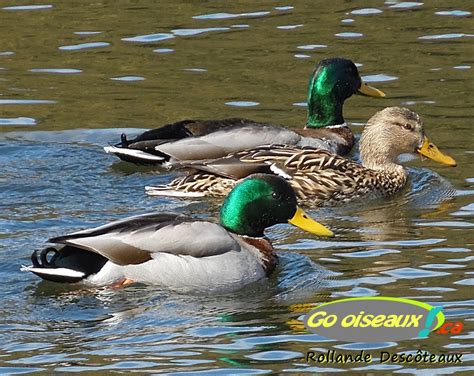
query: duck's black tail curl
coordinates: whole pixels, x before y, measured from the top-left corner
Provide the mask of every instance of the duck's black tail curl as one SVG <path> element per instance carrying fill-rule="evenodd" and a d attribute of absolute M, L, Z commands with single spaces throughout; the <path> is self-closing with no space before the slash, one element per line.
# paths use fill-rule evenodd
<path fill-rule="evenodd" d="M 54 247 L 48 247 L 42 250 L 36 250 L 32 253 L 31 258 L 33 266 L 27 267 L 22 267 L 22 270 L 31 272 L 46 280 L 57 282 L 68 283 L 78 282 L 100 271 L 107 261 L 105 257 L 90 251 L 85 250 L 69 245 L 67 245 L 58 250 Z"/>
<path fill-rule="evenodd" d="M 48 247 L 44 249 L 40 251 L 41 250 L 34 250 L 34 251 L 31 256 L 31 260 L 35 268 L 54 268 L 54 262 L 57 257 L 59 253 L 57 249 L 53 247 Z M 52 252 L 53 256 L 48 260 L 48 254 Z"/>
<path fill-rule="evenodd" d="M 123 148 L 127 148 L 128 147 L 130 143 L 127 139 L 127 137 L 125 133 L 122 133 L 121 136 L 121 142 L 116 146 L 119 146 Z"/>

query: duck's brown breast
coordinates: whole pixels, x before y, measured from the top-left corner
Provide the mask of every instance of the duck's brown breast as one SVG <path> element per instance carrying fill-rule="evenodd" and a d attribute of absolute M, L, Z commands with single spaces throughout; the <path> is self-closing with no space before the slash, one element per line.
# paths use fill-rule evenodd
<path fill-rule="evenodd" d="M 251 246 L 257 249 L 261 253 L 262 257 L 262 266 L 267 276 L 269 276 L 274 270 L 278 263 L 278 258 L 274 251 L 274 249 L 271 243 L 266 237 L 260 238 L 256 238 L 243 236 L 239 238 Z"/>

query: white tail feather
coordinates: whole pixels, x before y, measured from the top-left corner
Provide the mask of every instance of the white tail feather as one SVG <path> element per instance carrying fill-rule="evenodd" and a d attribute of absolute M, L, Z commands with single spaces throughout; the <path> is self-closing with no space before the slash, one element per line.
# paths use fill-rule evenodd
<path fill-rule="evenodd" d="M 37 268 L 29 266 L 21 266 L 20 270 L 23 271 L 31 272 L 44 275 L 59 276 L 67 277 L 80 278 L 84 277 L 86 275 L 82 272 L 76 271 L 71 269 L 63 268 Z"/>
<path fill-rule="evenodd" d="M 124 148 L 112 146 L 106 146 L 103 148 L 105 152 L 109 154 L 122 155 L 133 156 L 131 157 L 139 158 L 143 160 L 152 161 L 163 161 L 164 159 L 163 157 L 154 155 L 140 150 Z"/>
<path fill-rule="evenodd" d="M 157 196 L 180 197 L 203 197 L 206 195 L 202 192 L 190 192 L 178 191 L 170 189 L 169 188 L 168 190 L 166 186 L 146 186 L 145 189 L 146 194 L 152 196 Z"/>

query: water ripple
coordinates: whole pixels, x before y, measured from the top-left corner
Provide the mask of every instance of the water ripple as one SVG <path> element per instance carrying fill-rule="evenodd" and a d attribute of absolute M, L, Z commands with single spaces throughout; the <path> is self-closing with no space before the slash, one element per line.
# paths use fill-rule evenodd
<path fill-rule="evenodd" d="M 122 38 L 123 41 L 135 42 L 144 43 L 155 42 L 170 39 L 176 37 L 172 34 L 168 33 L 156 33 L 158 34 L 153 34 L 141 35 L 133 37 Z"/>
<path fill-rule="evenodd" d="M 335 240 L 329 241 L 306 239 L 300 239 L 297 243 L 292 245 L 291 249 L 314 249 L 337 248 L 367 247 L 372 246 L 387 246 L 406 247 L 436 244 L 446 241 L 443 239 L 432 238 L 430 239 L 416 239 L 408 240 L 386 241 L 339 241 Z"/>
<path fill-rule="evenodd" d="M 335 36 L 342 38 L 359 38 L 363 37 L 363 35 L 362 33 L 352 32 L 343 32 L 335 34 Z"/>
<path fill-rule="evenodd" d="M 48 104 L 57 103 L 57 101 L 51 100 L 36 100 L 16 99 L 0 99 L 0 105 L 12 105 L 23 104 L 27 105 L 34 104 Z"/>
<path fill-rule="evenodd" d="M 178 29 L 172 30 L 172 34 L 179 36 L 192 36 L 201 34 L 209 32 L 223 31 L 227 31 L 231 29 L 227 27 L 216 27 L 214 28 L 206 28 L 186 29 Z"/>
<path fill-rule="evenodd" d="M 363 80 L 366 82 L 384 82 L 397 80 L 400 78 L 396 76 L 392 76 L 384 74 L 377 74 L 375 75 L 366 75 L 362 76 Z"/>
<path fill-rule="evenodd" d="M 11 11 L 37 10 L 48 9 L 53 8 L 53 5 L 48 5 L 32 5 L 12 6 L 4 7 L 1 9 Z"/>
<path fill-rule="evenodd" d="M 10 132 L 0 133 L 0 141 L 13 141 L 22 142 L 45 143 L 58 143 L 62 144 L 77 143 L 86 143 L 98 145 L 107 144 L 114 135 L 125 133 L 131 137 L 134 137 L 147 129 L 133 128 L 107 128 L 105 129 L 75 129 L 64 131 L 46 131 L 24 132 Z"/>
<path fill-rule="evenodd" d="M 111 80 L 120 81 L 141 81 L 145 80 L 145 78 L 141 76 L 122 76 L 120 77 L 114 77 L 110 78 Z"/>
<path fill-rule="evenodd" d="M 449 215 L 454 216 L 474 216 L 474 203 L 473 203 L 460 207 L 459 210 L 454 212 Z"/>
<path fill-rule="evenodd" d="M 409 9 L 419 7 L 423 5 L 425 3 L 421 2 L 400 2 L 389 6 L 390 8 L 403 10 L 405 9 Z M 392 2 L 385 2 L 388 3 L 394 3 Z"/>
<path fill-rule="evenodd" d="M 15 118 L 0 118 L 0 125 L 5 125 L 9 126 L 16 125 L 29 126 L 33 126 L 37 124 L 37 123 L 36 119 L 27 117 L 19 117 Z"/>
<path fill-rule="evenodd" d="M 383 12 L 382 10 L 375 8 L 361 8 L 363 9 L 358 9 L 351 11 L 351 14 L 360 15 L 370 15 L 379 14 Z"/>
<path fill-rule="evenodd" d="M 101 31 L 76 31 L 78 32 L 74 32 L 74 34 L 79 35 L 96 35 L 104 33 Z"/>
<path fill-rule="evenodd" d="M 302 27 L 305 25 L 301 24 L 295 24 L 293 25 L 285 25 L 277 26 L 277 29 L 286 30 L 290 30 Z"/>
<path fill-rule="evenodd" d="M 95 48 L 105 47 L 110 46 L 110 43 L 106 42 L 90 42 L 86 43 L 83 43 L 74 45 L 70 45 L 60 46 L 59 49 L 61 50 L 70 51 L 86 49 Z"/>
<path fill-rule="evenodd" d="M 312 50 L 321 48 L 325 48 L 329 47 L 327 45 L 317 44 L 310 44 L 308 45 L 303 45 L 297 46 L 298 49 L 307 50 Z"/>
<path fill-rule="evenodd" d="M 198 20 L 209 19 L 213 20 L 230 19 L 244 17 L 261 17 L 270 14 L 270 12 L 268 11 L 259 11 L 259 12 L 237 13 L 214 13 L 201 15 L 193 16 L 194 19 L 200 19 Z"/>
<path fill-rule="evenodd" d="M 458 33 L 450 33 L 446 34 L 429 35 L 418 37 L 418 39 L 423 40 L 436 40 L 453 39 L 457 39 L 465 37 L 470 37 L 474 36 L 472 34 Z"/>
<path fill-rule="evenodd" d="M 249 7 L 238 2 L 220 8 L 208 1 L 197 6 L 164 5 L 159 9 L 145 2 L 102 2 L 70 7 L 64 2 L 49 11 L 3 12 L 7 43 L 0 51 L 0 68 L 5 89 L 0 98 L 0 127 L 22 125 L 23 131 L 0 132 L 0 188 L 3 206 L 0 212 L 0 286 L 0 373 L 137 373 L 238 374 L 314 372 L 379 373 L 472 373 L 472 365 L 464 362 L 461 367 L 438 364 L 435 370 L 416 364 L 322 365 L 307 364 L 302 357 L 311 347 L 325 353 L 331 347 L 347 351 L 372 350 L 375 358 L 382 347 L 391 352 L 417 351 L 421 341 L 392 342 L 372 344 L 348 344 L 307 333 L 302 325 L 303 308 L 347 296 L 401 296 L 444 305 L 447 318 L 467 323 L 461 335 L 431 335 L 422 345 L 445 352 L 461 352 L 472 362 L 473 332 L 466 327 L 474 318 L 472 230 L 464 225 L 474 222 L 473 186 L 474 176 L 464 162 L 474 155 L 469 141 L 469 100 L 458 101 L 459 93 L 469 93 L 471 66 L 468 33 L 459 39 L 419 40 L 422 35 L 467 33 L 470 14 L 453 6 L 394 1 L 334 4 L 314 18 L 314 3 L 288 5 L 284 2 Z M 277 250 L 279 264 L 271 277 L 235 293 L 219 296 L 178 295 L 156 286 L 135 285 L 120 289 L 62 285 L 46 282 L 19 270 L 20 263 L 28 264 L 32 249 L 42 246 L 49 237 L 99 225 L 114 219 L 153 210 L 191 214 L 204 218 L 215 218 L 219 200 L 187 201 L 147 198 L 143 193 L 143 185 L 166 183 L 178 175 L 119 161 L 101 151 L 104 144 L 119 142 L 122 131 L 131 138 L 146 129 L 112 128 L 116 124 L 153 128 L 166 121 L 197 117 L 228 117 L 235 113 L 290 125 L 303 122 L 305 102 L 295 83 L 305 81 L 308 73 L 291 71 L 292 65 L 302 63 L 310 70 L 321 52 L 345 53 L 344 46 L 366 40 L 333 37 L 333 33 L 358 30 L 356 20 L 374 45 L 357 53 L 357 59 L 371 65 L 364 80 L 396 87 L 391 104 L 406 102 L 429 111 L 434 137 L 457 146 L 459 170 L 437 169 L 453 183 L 423 168 L 411 168 L 408 187 L 394 199 L 313 210 L 315 214 L 337 232 L 335 238 L 321 240 L 284 224 L 267 231 Z M 359 131 L 375 104 L 354 96 L 348 121 Z M 73 53 L 56 49 L 61 45 L 97 41 L 111 42 L 108 48 Z M 234 83 L 241 94 L 230 95 L 221 89 L 232 84 L 223 79 L 234 64 L 238 72 L 249 72 L 244 81 Z M 390 32 L 365 31 L 370 15 L 382 21 L 385 30 L 400 28 L 400 43 L 390 43 Z M 406 38 L 412 41 L 413 62 L 429 56 L 427 64 L 415 64 L 407 77 L 402 63 Z M 185 103 L 199 101 L 197 108 L 183 106 L 176 89 L 190 78 L 210 87 L 190 86 Z M 397 55 L 383 66 L 375 69 L 374 50 L 381 56 Z M 407 100 L 398 84 L 398 76 L 416 96 Z M 50 57 L 41 42 L 46 34 L 53 42 Z M 269 97 L 262 83 L 274 80 L 276 85 Z M 271 39 L 277 37 L 281 46 L 266 53 Z M 440 78 L 446 81 L 446 90 L 432 90 Z M 336 28 L 317 21 L 331 15 Z M 274 28 L 302 24 L 304 28 L 285 31 Z M 44 130 L 71 127 L 71 131 L 36 131 L 36 123 Z M 275 78 L 273 72 L 286 66 L 285 76 Z M 285 103 L 303 107 L 281 112 Z M 275 91 L 282 91 L 287 95 L 279 101 Z M 449 118 L 452 132 L 442 124 Z M 417 48 L 430 43 L 429 52 Z M 447 43 L 457 44 L 454 49 L 445 49 Z M 59 103 L 52 106 L 32 106 L 44 103 Z M 126 70 L 115 69 L 126 61 Z M 221 102 L 220 112 L 211 106 Z M 44 34 L 35 32 L 41 23 Z M 24 41 L 11 46 L 8 41 Z"/>
<path fill-rule="evenodd" d="M 161 48 L 157 49 L 154 49 L 153 52 L 160 53 L 170 53 L 174 52 L 174 49 L 166 48 Z"/>
<path fill-rule="evenodd" d="M 438 221 L 428 222 L 425 221 L 421 222 L 415 223 L 416 226 L 429 227 L 444 227 L 463 228 L 470 228 L 474 227 L 474 223 L 472 223 L 461 221 Z"/>
<path fill-rule="evenodd" d="M 451 274 L 447 272 L 440 272 L 430 271 L 409 267 L 405 268 L 393 269 L 394 270 L 386 271 L 382 272 L 382 274 L 386 274 L 393 277 L 400 279 L 407 279 L 424 278 L 437 277 L 449 275 Z"/>
<path fill-rule="evenodd" d="M 265 351 L 254 353 L 250 355 L 246 355 L 247 358 L 255 360 L 264 361 L 272 361 L 276 360 L 280 361 L 282 360 L 301 359 L 304 357 L 304 353 L 293 351 L 271 350 L 269 351 Z"/>
<path fill-rule="evenodd" d="M 468 279 L 459 280 L 455 282 L 454 283 L 454 284 L 459 285 L 463 285 L 474 286 L 474 278 L 470 278 Z"/>
<path fill-rule="evenodd" d="M 463 17 L 468 16 L 472 14 L 470 11 L 456 10 L 452 10 L 448 11 L 439 11 L 435 12 L 436 15 L 447 16 Z"/>
<path fill-rule="evenodd" d="M 80 73 L 83 71 L 78 69 L 64 68 L 38 68 L 36 69 L 32 69 L 28 70 L 31 72 L 40 73 L 47 73 L 66 74 L 73 74 Z"/>
<path fill-rule="evenodd" d="M 381 256 L 387 254 L 400 253 L 400 251 L 395 249 L 373 249 L 375 250 L 361 251 L 352 252 L 344 253 L 333 253 L 333 255 L 344 257 L 353 258 L 359 258 L 374 257 Z"/>
<path fill-rule="evenodd" d="M 261 103 L 258 102 L 250 101 L 230 101 L 225 103 L 226 105 L 240 107 L 248 107 L 257 106 Z"/>
<path fill-rule="evenodd" d="M 428 252 L 441 252 L 460 253 L 471 252 L 471 250 L 467 248 L 446 247 L 445 247 L 441 248 L 433 248 L 428 250 Z"/>

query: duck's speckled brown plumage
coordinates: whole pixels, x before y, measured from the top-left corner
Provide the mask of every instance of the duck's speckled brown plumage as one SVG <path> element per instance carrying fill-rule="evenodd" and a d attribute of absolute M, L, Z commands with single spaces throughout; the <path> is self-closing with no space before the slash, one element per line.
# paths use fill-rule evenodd
<path fill-rule="evenodd" d="M 289 181 L 300 200 L 304 200 L 318 206 L 350 201 L 360 196 L 371 195 L 380 197 L 393 195 L 401 189 L 406 183 L 407 175 L 403 167 L 394 171 L 379 171 L 368 169 L 353 161 L 342 158 L 326 151 L 310 147 L 300 148 L 292 148 L 281 145 L 267 145 L 260 148 L 233 154 L 231 158 L 238 158 L 240 162 L 254 164 L 256 171 L 266 169 L 271 172 L 269 161 L 291 177 Z M 234 178 L 204 171 L 197 171 L 184 177 L 177 178 L 162 189 L 184 192 L 202 192 L 209 196 L 219 196 L 226 195 L 238 181 Z M 207 167 L 212 171 L 213 167 L 210 163 Z"/>
<path fill-rule="evenodd" d="M 347 202 L 357 198 L 370 196 L 385 197 L 394 195 L 403 188 L 407 180 L 407 172 L 396 160 L 401 153 L 415 152 L 420 148 L 425 139 L 422 121 L 419 115 L 405 108 L 390 107 L 376 113 L 368 122 L 360 141 L 362 165 L 327 151 L 312 147 L 290 147 L 282 145 L 268 145 L 228 155 L 224 158 L 187 164 L 183 167 L 194 168 L 187 176 L 175 179 L 169 185 L 154 187 L 147 187 L 147 193 L 151 195 L 192 196 L 218 196 L 226 194 L 238 180 L 253 172 L 271 172 L 286 176 L 300 200 L 304 200 L 307 204 L 319 206 Z"/>

